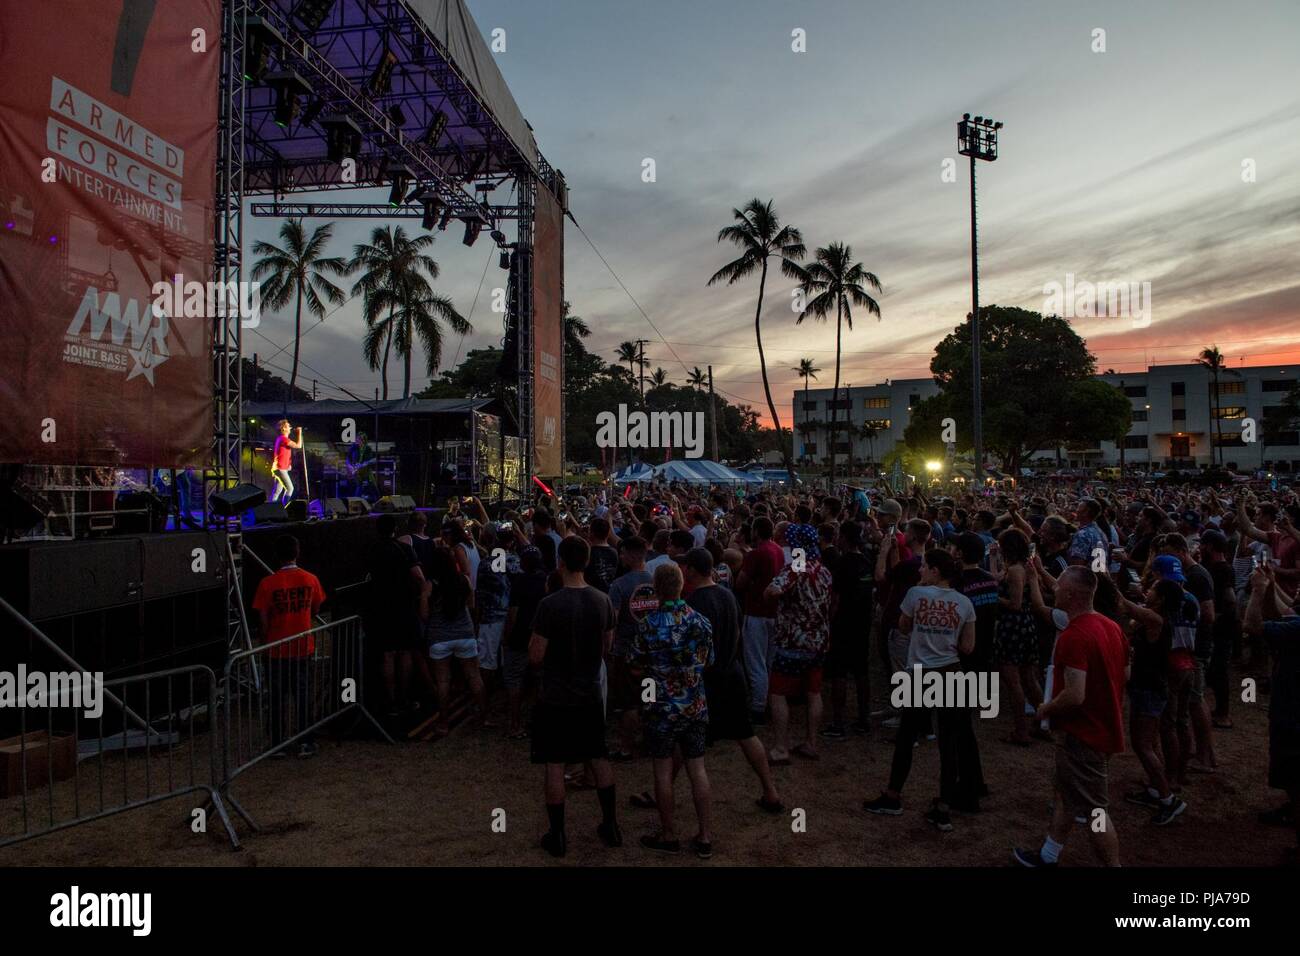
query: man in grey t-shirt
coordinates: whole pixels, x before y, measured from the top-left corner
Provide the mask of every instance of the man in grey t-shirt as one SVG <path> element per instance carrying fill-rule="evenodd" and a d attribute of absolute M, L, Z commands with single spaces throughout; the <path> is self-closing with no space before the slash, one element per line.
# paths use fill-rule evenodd
<path fill-rule="evenodd" d="M 608 709 L 611 714 L 619 714 L 616 724 L 618 749 L 611 754 L 611 760 L 631 759 L 637 735 L 637 720 L 639 712 L 639 685 L 628 669 L 627 653 L 638 624 L 630 609 L 629 602 L 638 588 L 645 587 L 652 589 L 653 576 L 646 568 L 646 542 L 637 535 L 622 539 L 619 545 L 620 563 L 623 571 L 609 587 L 608 595 L 616 613 L 615 635 L 611 652 L 607 659 L 608 683 Z"/>

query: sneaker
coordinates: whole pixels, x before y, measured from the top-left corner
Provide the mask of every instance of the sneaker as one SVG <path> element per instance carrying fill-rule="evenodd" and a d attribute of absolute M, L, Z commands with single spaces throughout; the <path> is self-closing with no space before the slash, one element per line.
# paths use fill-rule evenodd
<path fill-rule="evenodd" d="M 541 845 L 551 856 L 559 858 L 566 856 L 567 846 L 567 842 L 566 837 L 563 831 L 556 833 L 552 831 L 548 831 L 541 839 Z"/>
<path fill-rule="evenodd" d="M 623 839 L 621 830 L 616 822 L 598 824 L 597 834 L 606 847 L 613 848 L 620 848 L 623 844 Z"/>
<path fill-rule="evenodd" d="M 641 836 L 639 843 L 643 848 L 657 852 L 674 855 L 679 854 L 681 850 L 680 841 L 676 840 L 668 841 L 661 838 L 659 834 L 649 834 Z"/>
<path fill-rule="evenodd" d="M 837 724 L 831 724 L 819 732 L 821 737 L 835 739 L 844 738 L 846 734 L 844 727 Z"/>
<path fill-rule="evenodd" d="M 882 726 L 889 729 L 896 729 L 900 727 L 901 722 L 899 717 L 896 716 L 887 718 L 882 721 Z"/>
<path fill-rule="evenodd" d="M 1013 857 L 1021 865 L 1028 868 L 1054 868 L 1058 866 L 1058 862 L 1050 862 L 1044 859 L 1038 849 L 1025 849 L 1017 847 L 1013 851 Z"/>
<path fill-rule="evenodd" d="M 942 809 L 936 801 L 925 815 L 925 820 L 941 832 L 950 832 L 953 828 L 949 812 Z"/>
<path fill-rule="evenodd" d="M 1160 805 L 1152 821 L 1156 826 L 1164 826 L 1170 824 L 1187 809 L 1187 803 L 1180 798 L 1175 796 L 1171 803 Z"/>
<path fill-rule="evenodd" d="M 903 811 L 901 801 L 882 794 L 873 801 L 864 801 L 863 808 L 866 812 L 879 815 L 901 815 Z"/>
<path fill-rule="evenodd" d="M 1160 808 L 1162 805 L 1159 797 L 1153 796 L 1148 788 L 1143 787 L 1129 792 L 1125 794 L 1125 800 L 1134 804 L 1152 809 Z"/>
<path fill-rule="evenodd" d="M 712 858 L 712 847 L 711 843 L 702 841 L 697 838 L 692 838 L 691 844 L 699 859 L 707 860 Z"/>
<path fill-rule="evenodd" d="M 298 750 L 297 756 L 304 759 L 313 757 L 317 755 L 319 751 L 317 745 L 313 743 L 304 742 L 300 746 Z"/>

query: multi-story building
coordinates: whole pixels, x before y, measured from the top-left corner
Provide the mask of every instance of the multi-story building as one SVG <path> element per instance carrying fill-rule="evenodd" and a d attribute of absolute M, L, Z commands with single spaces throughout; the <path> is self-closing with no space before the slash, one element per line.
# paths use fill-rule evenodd
<path fill-rule="evenodd" d="M 1064 439 L 1059 461 L 1072 467 L 1124 464 L 1160 469 L 1206 467 L 1218 461 L 1243 472 L 1263 468 L 1285 473 L 1300 471 L 1300 431 L 1268 428 L 1289 391 L 1300 381 L 1300 365 L 1231 367 L 1220 372 L 1216 420 L 1212 411 L 1213 378 L 1209 370 L 1198 364 L 1150 366 L 1145 372 L 1099 375 L 1100 379 L 1122 390 L 1133 405 L 1133 422 L 1122 449 L 1114 442 L 1086 445 Z M 929 378 L 901 380 L 840 390 L 838 458 L 858 462 L 879 461 L 902 440 L 912 406 L 939 391 Z M 800 461 L 821 465 L 827 462 L 831 388 L 794 391 L 795 444 Z M 1056 464 L 1057 449 L 1040 449 L 1034 457 L 1037 462 Z"/>
<path fill-rule="evenodd" d="M 924 399 L 937 394 L 939 389 L 932 378 L 887 381 L 883 384 L 840 388 L 836 420 L 838 424 L 837 460 L 847 461 L 851 455 L 853 462 L 878 462 L 902 440 L 912 407 Z M 794 392 L 795 449 L 797 458 L 802 462 L 822 464 L 828 462 L 832 388 L 816 388 Z"/>

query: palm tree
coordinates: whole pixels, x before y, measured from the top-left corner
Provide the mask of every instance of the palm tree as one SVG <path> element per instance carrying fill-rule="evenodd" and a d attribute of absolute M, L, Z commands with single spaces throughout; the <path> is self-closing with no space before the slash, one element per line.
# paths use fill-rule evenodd
<path fill-rule="evenodd" d="M 817 378 L 817 374 L 822 370 L 815 366 L 814 360 L 805 358 L 800 360 L 799 365 L 791 370 L 803 378 L 805 394 L 804 401 L 804 417 L 807 421 L 808 413 L 807 406 L 808 402 L 809 380 Z M 799 416 L 792 416 L 796 418 Z"/>
<path fill-rule="evenodd" d="M 399 309 L 406 309 L 408 303 L 422 301 L 433 294 L 425 273 L 436 278 L 440 272 L 437 263 L 423 251 L 435 241 L 430 233 L 409 238 L 402 226 L 374 228 L 368 244 L 357 244 L 347 270 L 349 274 L 362 270 L 362 276 L 353 286 L 352 295 L 363 295 L 363 313 L 368 331 L 363 344 L 363 354 L 371 370 L 381 370 L 383 399 L 388 399 L 387 369 L 390 351 L 396 343 L 397 324 L 394 317 Z M 408 384 L 410 336 L 404 342 Z"/>
<path fill-rule="evenodd" d="M 718 270 L 709 280 L 709 286 L 724 280 L 729 286 L 759 270 L 760 283 L 754 323 L 763 385 L 779 448 L 786 467 L 790 488 L 795 484 L 791 461 L 793 449 L 787 450 L 769 384 L 761 335 L 761 317 L 768 267 L 768 259 L 775 256 L 779 259 L 781 271 L 789 278 L 802 279 L 802 272 L 798 262 L 806 253 L 801 233 L 794 226 L 782 226 L 770 200 L 766 204 L 756 198 L 750 200 L 743 209 L 733 209 L 734 223 L 719 230 L 717 242 L 729 241 L 741 249 L 741 255 Z"/>
<path fill-rule="evenodd" d="M 668 380 L 666 371 L 661 367 L 657 367 L 650 377 L 650 380 L 652 388 L 659 388 L 665 386 Z"/>
<path fill-rule="evenodd" d="M 1198 364 L 1210 371 L 1212 376 L 1212 389 L 1208 400 L 1212 441 L 1212 464 L 1222 465 L 1221 429 L 1218 414 L 1221 408 L 1219 390 L 1220 375 L 1225 373 L 1240 377 L 1239 373 L 1225 365 L 1223 355 L 1215 344 L 1210 347 L 1202 349 L 1197 358 Z"/>
<path fill-rule="evenodd" d="M 835 375 L 830 416 L 830 485 L 834 488 L 837 427 L 838 388 L 840 377 L 842 328 L 845 324 L 852 331 L 852 307 L 857 305 L 880 318 L 881 314 L 879 303 L 868 294 L 863 284 L 879 293 L 882 287 L 876 275 L 865 270 L 862 264 L 853 262 L 851 247 L 839 242 L 816 250 L 813 263 L 803 268 L 802 287 L 806 295 L 811 297 L 796 320 L 797 325 L 809 314 L 824 321 L 833 308 L 837 316 Z"/>
<path fill-rule="evenodd" d="M 569 351 L 577 351 L 582 345 L 582 340 L 590 336 L 592 330 L 583 318 L 568 313 L 569 304 L 564 302 L 563 330 L 565 345 Z"/>
<path fill-rule="evenodd" d="M 874 444 L 875 439 L 879 430 L 869 423 L 864 423 L 860 428 L 860 434 L 862 438 L 868 442 L 868 446 L 870 459 L 870 464 L 875 465 Z"/>
<path fill-rule="evenodd" d="M 639 360 L 639 352 L 638 343 L 631 341 L 624 341 L 617 347 L 617 359 L 621 362 L 626 361 L 629 365 L 629 367 L 634 389 L 637 385 L 637 380 L 636 367 Z"/>
<path fill-rule="evenodd" d="M 390 323 L 377 323 L 368 330 L 362 348 L 369 354 L 377 350 L 377 342 L 373 346 L 369 340 L 380 335 L 386 324 L 392 329 L 387 333 L 398 356 L 404 360 L 404 380 L 402 398 L 407 398 L 410 393 L 411 368 L 414 339 L 418 337 L 425 351 L 427 375 L 431 378 L 436 376 L 441 359 L 442 341 L 442 329 L 440 320 L 445 321 L 455 333 L 463 336 L 473 332 L 470 323 L 456 311 L 449 297 L 433 293 L 427 286 L 420 290 L 417 283 L 411 283 L 411 293 L 402 298 L 401 307 L 394 312 Z"/>
<path fill-rule="evenodd" d="M 278 246 L 259 240 L 254 243 L 252 253 L 262 257 L 254 265 L 251 276 L 254 281 L 259 281 L 262 300 L 270 309 L 278 311 L 287 305 L 291 297 L 296 299 L 292 366 L 287 394 L 293 394 L 299 363 L 302 310 L 305 302 L 310 313 L 323 321 L 326 301 L 337 306 L 347 300 L 343 290 L 326 278 L 325 273 L 343 276 L 348 268 L 342 258 L 322 256 L 332 232 L 332 224 L 316 227 L 308 239 L 301 219 L 287 219 L 280 225 L 279 234 L 282 244 Z"/>

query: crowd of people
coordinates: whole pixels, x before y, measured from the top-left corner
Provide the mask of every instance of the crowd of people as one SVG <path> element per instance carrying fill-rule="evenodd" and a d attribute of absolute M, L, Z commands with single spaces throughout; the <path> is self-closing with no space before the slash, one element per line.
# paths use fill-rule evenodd
<path fill-rule="evenodd" d="M 425 513 L 379 517 L 365 632 L 383 651 L 384 686 L 390 718 L 431 710 L 438 735 L 448 734 L 454 658 L 480 725 L 530 745 L 532 763 L 544 766 L 545 851 L 563 857 L 567 847 L 566 795 L 573 788 L 594 788 L 601 809 L 597 835 L 606 846 L 622 845 L 614 765 L 650 758 L 619 773 L 643 776 L 628 802 L 658 814 L 659 828 L 639 841 L 650 852 L 712 856 L 714 840 L 708 754 L 720 742 L 735 741 L 753 772 L 757 812 L 786 813 L 774 768 L 819 758 L 828 741 L 892 733 L 893 755 L 886 781 L 864 781 L 863 811 L 885 817 L 900 815 L 916 748 L 937 741 L 940 770 L 923 818 L 942 832 L 989 799 L 974 722 L 992 717 L 1000 747 L 1053 747 L 1055 805 L 1043 843 L 1013 853 L 1025 867 L 1055 866 L 1068 836 L 1082 826 L 1103 863 L 1120 864 L 1119 838 L 1110 813 L 1110 757 L 1131 748 L 1145 777 L 1122 798 L 1149 811 L 1152 826 L 1163 827 L 1195 814 L 1194 777 L 1220 772 L 1215 738 L 1230 732 L 1239 701 L 1267 703 L 1269 726 L 1267 767 L 1234 767 L 1236 773 L 1263 774 L 1287 799 L 1261 816 L 1261 824 L 1295 828 L 1300 779 L 1300 501 L 1290 490 L 1047 481 L 1005 488 L 893 494 L 887 487 L 762 493 L 652 485 L 501 510 L 494 520 L 477 498 L 454 501 L 433 535 Z M 695 816 L 694 832 L 679 825 L 674 783 L 685 769 Z M 970 694 L 977 677 L 995 690 L 995 708 L 982 711 Z M 872 673 L 887 690 L 887 702 L 872 694 Z"/>

